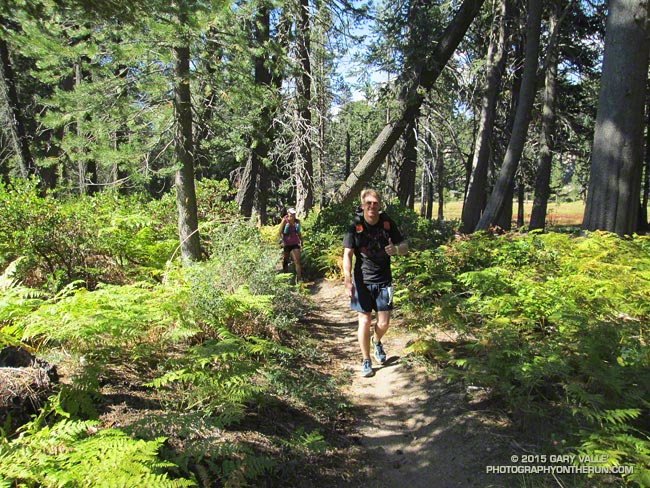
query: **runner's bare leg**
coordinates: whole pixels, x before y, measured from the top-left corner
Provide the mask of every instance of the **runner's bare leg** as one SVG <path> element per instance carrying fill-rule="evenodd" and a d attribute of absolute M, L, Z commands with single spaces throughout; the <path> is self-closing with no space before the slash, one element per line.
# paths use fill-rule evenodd
<path fill-rule="evenodd" d="M 359 324 L 358 329 L 358 339 L 360 348 L 362 353 L 363 359 L 370 359 L 370 344 L 372 315 L 372 313 L 358 312 L 358 320 Z"/>
<path fill-rule="evenodd" d="M 375 342 L 381 342 L 382 337 L 383 337 L 389 328 L 391 311 L 381 311 L 377 313 L 377 323 L 374 330 L 374 336 Z"/>

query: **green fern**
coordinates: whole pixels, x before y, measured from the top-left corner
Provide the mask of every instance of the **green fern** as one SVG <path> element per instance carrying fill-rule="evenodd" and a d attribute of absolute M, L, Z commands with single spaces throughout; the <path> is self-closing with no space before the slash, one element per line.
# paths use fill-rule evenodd
<path fill-rule="evenodd" d="M 290 439 L 282 439 L 281 444 L 292 449 L 296 449 L 308 451 L 308 452 L 323 453 L 327 450 L 328 446 L 322 434 L 316 430 L 306 433 L 303 427 L 299 427 L 296 431 L 292 432 Z"/>
<path fill-rule="evenodd" d="M 647 475 L 647 432 L 639 427 L 647 425 L 641 418 L 650 395 L 650 351 L 646 345 L 650 330 L 650 238 L 621 239 L 611 234 L 597 233 L 578 238 L 550 233 L 542 234 L 492 236 L 477 234 L 444 247 L 441 252 L 419 255 L 427 262 L 410 261 L 407 277 L 418 277 L 426 270 L 436 270 L 429 279 L 413 279 L 404 300 L 406 310 L 424 310 L 428 300 L 430 311 L 417 318 L 417 323 L 435 323 L 436 327 L 427 328 L 413 350 L 442 367 L 447 378 L 485 387 L 514 410 L 552 415 L 560 422 L 567 440 L 582 439 L 584 450 L 602 448 L 615 459 L 632 463 L 639 478 Z M 452 348 L 433 347 L 427 331 L 439 333 L 441 328 L 458 338 Z M 440 284 L 450 281 L 447 294 L 440 296 Z"/>
<path fill-rule="evenodd" d="M 184 326 L 183 313 L 179 306 L 185 300 L 186 288 L 179 286 L 154 286 L 141 283 L 132 285 L 120 286 L 105 285 L 92 292 L 84 289 L 74 290 L 70 295 L 50 301 L 23 319 L 24 339 L 42 339 L 50 343 L 62 344 L 71 351 L 91 357 L 106 357 L 114 361 L 120 357 L 133 359 L 155 352 L 150 349 L 156 346 L 162 347 L 171 331 Z"/>
<path fill-rule="evenodd" d="M 263 365 L 263 361 L 281 354 L 290 354 L 291 350 L 271 341 L 253 337 L 242 339 L 224 328 L 218 330 L 219 340 L 209 340 L 190 349 L 182 358 L 174 360 L 166 366 L 168 373 L 146 384 L 157 389 L 172 389 L 175 393 L 179 407 L 191 410 L 201 410 L 228 415 L 231 422 L 243 415 L 245 403 L 253 398 L 262 391 L 262 387 L 255 382 L 255 377 Z"/>
<path fill-rule="evenodd" d="M 221 485 L 238 486 L 249 486 L 248 482 L 269 474 L 276 465 L 276 461 L 265 456 L 255 454 L 250 447 L 232 440 L 227 440 L 230 436 L 224 432 L 226 425 L 221 418 L 207 416 L 202 412 L 172 412 L 174 413 L 152 414 L 134 423 L 130 428 L 137 437 L 152 439 L 162 436 L 169 439 L 164 450 L 165 457 L 178 466 L 180 472 L 184 473 L 193 472 L 201 486 L 212 486 L 218 481 Z"/>
<path fill-rule="evenodd" d="M 51 487 L 69 486 L 74 487 L 102 486 L 156 487 L 165 488 L 195 486 L 192 481 L 185 479 L 170 479 L 167 471 L 174 468 L 174 464 L 158 459 L 157 452 L 166 439 L 160 438 L 150 441 L 132 439 L 120 430 L 111 429 L 99 430 L 96 422 L 62 420 L 51 427 L 46 426 L 28 435 L 23 434 L 14 441 L 3 440 L 0 446 L 0 473 L 5 479 L 19 485 Z"/>
<path fill-rule="evenodd" d="M 26 344 L 21 344 L 21 339 L 24 329 L 19 320 L 26 317 L 45 302 L 46 298 L 42 292 L 21 285 L 15 277 L 17 264 L 23 259 L 20 258 L 10 263 L 0 277 L 0 348 L 10 345 L 28 347 Z"/>

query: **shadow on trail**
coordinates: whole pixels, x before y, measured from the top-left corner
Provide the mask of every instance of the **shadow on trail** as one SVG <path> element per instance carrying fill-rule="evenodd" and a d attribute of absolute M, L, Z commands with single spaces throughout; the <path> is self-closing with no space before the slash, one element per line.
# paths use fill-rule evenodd
<path fill-rule="evenodd" d="M 421 372 L 402 361 L 396 361 L 388 367 L 375 367 L 375 376 L 365 380 L 369 384 L 358 386 L 360 415 L 358 419 L 359 429 L 363 434 L 361 443 L 368 452 L 368 459 L 372 461 L 365 486 L 373 488 L 388 487 L 479 487 L 512 485 L 512 481 L 501 475 L 487 474 L 488 466 L 510 464 L 510 429 L 497 418 L 469 407 L 462 389 L 458 386 L 451 386 L 439 378 L 429 379 Z M 384 383 L 383 387 L 377 388 L 371 383 Z"/>
<path fill-rule="evenodd" d="M 312 295 L 317 311 L 312 322 L 312 334 L 338 362 L 339 368 L 352 371 L 352 379 L 348 389 L 356 417 L 355 427 L 359 434 L 360 454 L 358 480 L 341 486 L 377 488 L 401 488 L 494 487 L 516 486 L 523 480 L 500 474 L 487 473 L 489 466 L 509 465 L 511 455 L 517 453 L 511 441 L 515 436 L 511 426 L 499 411 L 479 409 L 477 404 L 471 404 L 462 385 L 450 384 L 441 377 L 428 373 L 420 366 L 404 358 L 404 351 L 412 335 L 399 327 L 399 320 L 395 320 L 384 341 L 389 358 L 382 366 L 373 360 L 373 376 L 366 378 L 359 377 L 360 358 L 356 334 L 357 314 L 349 311 L 349 304 L 341 283 L 323 282 L 314 285 Z"/>

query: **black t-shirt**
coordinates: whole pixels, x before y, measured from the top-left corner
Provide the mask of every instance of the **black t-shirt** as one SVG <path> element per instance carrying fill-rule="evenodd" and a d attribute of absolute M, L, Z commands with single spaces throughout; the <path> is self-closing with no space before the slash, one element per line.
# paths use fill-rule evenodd
<path fill-rule="evenodd" d="M 383 284 L 392 282 L 390 256 L 385 252 L 385 248 L 389 243 L 389 237 L 396 246 L 404 240 L 399 230 L 393 221 L 386 214 L 382 213 L 377 225 L 369 225 L 362 216 L 349 225 L 343 239 L 343 247 L 354 249 L 355 258 L 354 271 L 354 278 L 357 283 L 361 282 L 369 284 Z"/>

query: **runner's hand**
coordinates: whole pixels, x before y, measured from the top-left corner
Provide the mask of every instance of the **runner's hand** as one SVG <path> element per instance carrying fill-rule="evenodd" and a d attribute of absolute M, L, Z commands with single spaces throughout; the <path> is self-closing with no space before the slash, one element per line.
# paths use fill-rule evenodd
<path fill-rule="evenodd" d="M 349 297 L 347 298 L 352 298 L 354 294 L 354 285 L 352 281 L 350 280 L 346 280 L 345 286 L 346 294 Z"/>
<path fill-rule="evenodd" d="M 389 242 L 387 246 L 385 247 L 385 251 L 389 256 L 393 256 L 397 255 L 397 250 L 396 246 L 392 243 L 392 239 L 390 238 L 389 237 Z"/>

